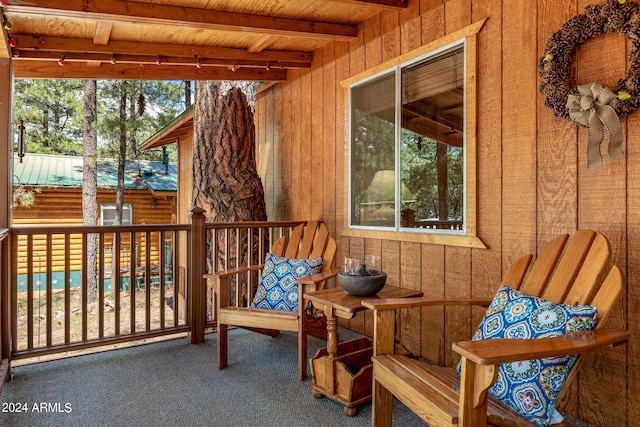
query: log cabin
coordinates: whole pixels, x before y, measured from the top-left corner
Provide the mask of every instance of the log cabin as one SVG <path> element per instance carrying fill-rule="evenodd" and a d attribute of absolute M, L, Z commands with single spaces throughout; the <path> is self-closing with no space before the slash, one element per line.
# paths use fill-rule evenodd
<path fill-rule="evenodd" d="M 339 244 L 338 258 L 378 255 L 391 284 L 422 290 L 426 296 L 493 296 L 505 269 L 522 254 L 533 253 L 556 235 L 589 227 L 609 237 L 614 255 L 612 261 L 624 270 L 628 289 L 608 321 L 611 326 L 627 328 L 633 333 L 627 345 L 587 357 L 570 399 L 559 403 L 562 409 L 598 426 L 631 426 L 640 424 L 640 407 L 633 402 L 640 386 L 638 334 L 640 322 L 635 316 L 640 294 L 635 288 L 640 276 L 640 184 L 639 112 L 630 112 L 621 121 L 625 154 L 613 160 L 606 158 L 602 167 L 589 167 L 587 148 L 590 136 L 588 129 L 556 116 L 540 92 L 540 65 L 549 52 L 544 52 L 549 38 L 575 16 L 584 14 L 588 6 L 636 4 L 631 1 L 604 0 L 536 1 L 519 0 L 293 1 L 278 5 L 243 0 L 225 12 L 255 14 L 254 26 L 232 30 L 228 47 L 242 47 L 237 57 L 202 67 L 159 67 L 155 74 L 147 67 L 143 78 L 242 79 L 271 82 L 257 91 L 256 120 L 258 162 L 266 194 L 269 219 L 319 219 L 326 223 Z M 389 70 L 411 70 L 418 62 L 454 48 L 458 40 L 467 40 L 463 73 L 466 77 L 464 136 L 465 164 L 463 231 L 423 231 L 404 226 L 396 208 L 391 226 L 369 227 L 359 209 L 363 202 L 352 196 L 365 180 L 353 184 L 353 177 L 372 170 L 358 170 L 351 147 L 353 94 L 362 89 L 362 115 L 380 119 L 387 111 L 374 109 L 375 98 L 366 99 L 366 93 L 380 93 L 392 86 L 383 81 Z M 451 343 L 469 337 L 482 315 L 480 311 L 456 308 L 431 308 L 403 313 L 400 334 L 403 342 L 411 351 L 437 363 L 452 364 L 457 360 Z M 18 60 L 7 47 L 0 71 L 1 87 L 10 88 L 12 77 L 87 78 L 140 78 L 139 65 L 115 64 L 110 75 L 109 57 L 87 52 L 72 64 L 69 51 L 65 68 L 55 64 L 58 56 L 34 65 L 46 53 L 31 53 L 30 43 L 21 33 L 13 33 L 27 61 Z M 595 82 L 614 89 L 627 74 L 633 43 L 617 32 L 606 32 L 581 40 L 570 60 L 570 87 Z M 173 2 L 177 10 L 160 12 L 171 18 L 166 47 L 183 36 L 187 46 L 217 44 L 203 36 L 190 36 L 186 26 L 175 32 L 175 20 L 202 27 L 189 7 L 215 9 L 218 2 Z M 343 34 L 300 36 L 290 21 L 286 34 L 271 28 L 254 37 L 262 15 L 308 23 L 321 18 L 343 25 Z M 131 34 L 117 34 L 115 29 L 140 17 L 159 25 L 159 19 L 139 11 L 77 10 L 50 1 L 64 19 L 84 14 L 114 22 L 114 53 L 120 41 L 134 39 Z M 286 62 L 265 74 L 265 59 L 252 63 L 246 52 L 272 55 L 275 49 L 304 51 L 308 64 Z M 9 151 L 10 91 L 0 92 L 0 135 L 5 153 Z M 38 8 L 7 1 L 6 14 L 18 29 L 20 14 L 36 13 Z M 0 186 L 7 208 L 1 225 L 10 227 L 9 195 L 11 175 L 0 175 Z M 346 326 L 370 335 L 373 324 L 368 314 L 350 320 Z M 95 34 L 95 44 L 109 45 L 110 26 L 96 25 L 84 33 Z M 407 106 L 406 121 L 415 119 L 417 104 Z M 161 25 L 155 26 L 149 45 L 160 40 Z M 459 125 L 448 123 L 448 132 L 460 133 Z M 57 33 L 52 33 L 51 42 L 65 43 Z M 84 66 L 92 61 L 102 62 L 100 67 Z M 132 47 L 129 54 L 141 54 Z"/>
<path fill-rule="evenodd" d="M 46 225 L 59 226 L 83 225 L 82 183 L 83 157 L 26 153 L 21 159 L 15 155 L 13 164 L 14 178 L 14 188 L 21 188 L 33 194 L 33 203 L 26 207 L 17 203 L 13 210 L 12 224 L 26 226 Z M 144 160 L 127 160 L 125 166 L 124 195 L 122 225 L 139 224 L 174 224 L 176 219 L 177 168 L 175 163 Z M 113 225 L 117 184 L 117 163 L 112 159 L 99 159 L 97 166 L 98 194 L 97 199 L 99 225 Z M 134 246 L 126 239 L 121 242 L 121 261 L 123 265 L 130 265 L 130 257 L 134 256 L 134 265 L 141 265 L 145 247 L 143 236 L 138 236 Z M 72 278 L 79 284 L 80 259 L 77 255 L 81 253 L 81 235 L 71 239 L 73 257 L 71 262 Z M 65 268 L 62 235 L 52 243 L 61 249 L 53 255 L 53 272 L 60 274 Z M 107 269 L 111 266 L 112 238 L 108 235 L 104 244 Z M 160 247 L 157 243 L 157 236 L 153 236 L 151 258 L 157 265 Z M 18 276 L 26 274 L 27 262 L 18 262 Z M 34 250 L 44 249 L 44 241 L 34 241 Z M 23 261 L 27 254 L 19 253 L 18 258 Z"/>

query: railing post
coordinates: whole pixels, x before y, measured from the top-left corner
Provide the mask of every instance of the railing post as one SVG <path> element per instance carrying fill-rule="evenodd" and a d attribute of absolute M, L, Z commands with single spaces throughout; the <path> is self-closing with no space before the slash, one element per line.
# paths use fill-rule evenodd
<path fill-rule="evenodd" d="M 191 288 L 188 292 L 188 304 L 190 316 L 190 322 L 191 330 L 189 334 L 189 342 L 192 344 L 203 342 L 204 340 L 206 308 L 206 281 L 203 276 L 205 274 L 206 246 L 206 232 L 204 210 L 196 206 L 190 209 L 191 221 L 191 258 L 189 262 L 189 270 L 188 272 Z"/>

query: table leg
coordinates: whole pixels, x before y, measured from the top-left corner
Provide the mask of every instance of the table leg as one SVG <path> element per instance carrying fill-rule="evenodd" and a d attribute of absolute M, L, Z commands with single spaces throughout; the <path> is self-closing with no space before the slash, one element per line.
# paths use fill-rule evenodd
<path fill-rule="evenodd" d="M 337 317 L 331 313 L 327 313 L 327 350 L 329 355 L 333 357 L 337 354 L 338 348 Z"/>

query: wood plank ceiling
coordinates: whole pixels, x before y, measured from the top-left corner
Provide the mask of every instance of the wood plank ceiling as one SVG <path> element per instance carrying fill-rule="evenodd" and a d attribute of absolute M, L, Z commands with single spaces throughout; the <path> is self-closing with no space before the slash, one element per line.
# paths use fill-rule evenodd
<path fill-rule="evenodd" d="M 352 40 L 357 36 L 359 23 L 385 9 L 401 10 L 406 7 L 406 0 L 140 0 L 136 1 L 114 0 L 1 0 L 3 46 L 0 50 L 0 57 L 12 57 L 15 76 L 21 78 L 188 80 L 239 80 L 272 81 L 285 80 L 289 69 L 310 68 L 314 51 L 330 41 Z"/>

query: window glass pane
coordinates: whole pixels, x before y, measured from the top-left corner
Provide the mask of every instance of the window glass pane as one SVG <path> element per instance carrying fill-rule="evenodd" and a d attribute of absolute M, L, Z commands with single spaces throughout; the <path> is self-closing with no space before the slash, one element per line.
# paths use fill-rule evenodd
<path fill-rule="evenodd" d="M 402 94 L 401 167 L 402 226 L 444 229 L 462 229 L 464 209 L 464 53 L 463 46 L 458 46 L 443 53 L 403 69 L 401 86 Z"/>
<path fill-rule="evenodd" d="M 395 139 L 396 130 L 395 121 L 395 73 L 390 73 L 351 89 L 351 188 L 351 224 L 390 227 L 395 226 Z"/>
<path fill-rule="evenodd" d="M 115 203 L 102 203 L 101 206 L 101 221 L 102 225 L 113 225 L 115 218 Z M 132 207 L 131 203 L 124 203 L 122 211 L 122 218 L 121 225 L 132 225 Z"/>

